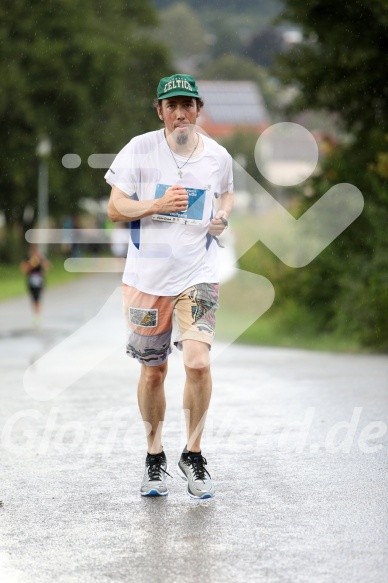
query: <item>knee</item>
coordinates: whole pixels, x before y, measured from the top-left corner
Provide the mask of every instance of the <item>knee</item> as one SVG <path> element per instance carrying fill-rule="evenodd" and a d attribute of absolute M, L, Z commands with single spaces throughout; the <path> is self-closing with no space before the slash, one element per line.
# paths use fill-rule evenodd
<path fill-rule="evenodd" d="M 190 340 L 186 340 L 183 344 L 184 362 L 186 370 L 189 374 L 193 371 L 192 374 L 203 375 L 208 373 L 210 368 L 210 361 L 209 346 L 202 342 Z"/>
<path fill-rule="evenodd" d="M 143 377 L 147 387 L 150 388 L 156 388 L 163 384 L 167 373 L 167 364 L 161 364 L 163 365 L 151 366 L 144 366 L 143 371 Z"/>
<path fill-rule="evenodd" d="M 198 360 L 190 361 L 190 366 L 186 363 L 185 368 L 186 374 L 188 379 L 196 383 L 200 383 L 208 378 L 210 374 L 210 366 L 206 360 Z"/>

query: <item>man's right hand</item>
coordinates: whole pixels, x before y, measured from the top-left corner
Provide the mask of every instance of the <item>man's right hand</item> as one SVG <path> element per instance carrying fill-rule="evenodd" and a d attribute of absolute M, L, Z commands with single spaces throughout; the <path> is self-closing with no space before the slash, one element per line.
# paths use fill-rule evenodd
<path fill-rule="evenodd" d="M 155 201 L 156 208 L 157 208 L 156 212 L 163 214 L 179 212 L 187 210 L 188 206 L 188 194 L 186 190 L 180 185 L 176 184 L 168 188 L 163 196 Z"/>
<path fill-rule="evenodd" d="M 129 199 L 129 195 L 122 191 L 117 187 L 113 185 L 108 205 L 108 215 L 113 222 L 122 221 L 133 221 L 157 213 L 163 214 L 184 211 L 188 208 L 188 192 L 180 185 L 173 185 L 167 189 L 164 195 L 159 199 L 145 200 L 141 201 Z"/>

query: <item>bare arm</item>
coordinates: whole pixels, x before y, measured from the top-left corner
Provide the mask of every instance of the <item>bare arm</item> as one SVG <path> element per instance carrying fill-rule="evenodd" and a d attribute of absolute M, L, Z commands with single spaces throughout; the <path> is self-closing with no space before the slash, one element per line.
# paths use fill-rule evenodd
<path fill-rule="evenodd" d="M 19 266 L 21 271 L 25 274 L 27 274 L 29 270 L 29 264 L 28 260 L 23 260 L 20 264 Z"/>
<path fill-rule="evenodd" d="M 214 236 L 218 236 L 222 234 L 226 227 L 225 223 L 222 221 L 221 217 L 227 220 L 233 208 L 234 194 L 233 192 L 223 192 L 220 197 L 220 206 L 210 223 L 208 231 L 210 235 Z"/>
<path fill-rule="evenodd" d="M 50 261 L 45 257 L 42 257 L 42 264 L 44 272 L 45 272 L 51 269 L 52 265 Z"/>
<path fill-rule="evenodd" d="M 30 273 L 31 268 L 36 267 L 37 264 L 40 264 L 44 272 L 48 271 L 51 267 L 51 262 L 45 257 L 39 253 L 27 259 L 23 260 L 20 264 L 20 268 L 23 273 L 26 274 Z M 34 257 L 36 257 L 35 263 L 31 263 Z"/>
<path fill-rule="evenodd" d="M 130 199 L 125 193 L 115 186 L 112 189 L 108 205 L 108 215 L 112 222 L 124 221 L 128 222 L 140 219 L 155 213 L 165 213 L 178 212 L 186 209 L 188 204 L 188 197 L 187 192 L 181 185 L 174 185 L 167 189 L 164 195 L 160 199 L 156 199 L 140 201 Z"/>

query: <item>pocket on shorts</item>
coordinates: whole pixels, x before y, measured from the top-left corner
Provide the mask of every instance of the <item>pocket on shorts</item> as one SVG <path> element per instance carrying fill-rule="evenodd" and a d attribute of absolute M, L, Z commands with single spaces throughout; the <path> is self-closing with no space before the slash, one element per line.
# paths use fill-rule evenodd
<path fill-rule="evenodd" d="M 158 323 L 158 309 L 156 308 L 146 309 L 148 308 L 129 307 L 129 321 L 132 325 L 136 327 L 147 328 L 153 328 L 157 327 Z"/>

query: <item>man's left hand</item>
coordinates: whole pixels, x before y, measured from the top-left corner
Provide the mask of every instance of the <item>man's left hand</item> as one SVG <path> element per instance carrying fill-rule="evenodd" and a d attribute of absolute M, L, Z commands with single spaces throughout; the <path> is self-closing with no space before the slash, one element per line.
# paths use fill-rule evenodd
<path fill-rule="evenodd" d="M 227 215 L 226 211 L 218 210 L 214 218 L 210 222 L 208 232 L 211 235 L 216 237 L 220 236 L 227 227 L 228 222 L 227 219 Z"/>

